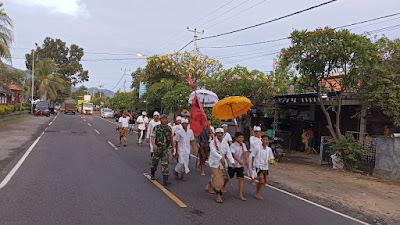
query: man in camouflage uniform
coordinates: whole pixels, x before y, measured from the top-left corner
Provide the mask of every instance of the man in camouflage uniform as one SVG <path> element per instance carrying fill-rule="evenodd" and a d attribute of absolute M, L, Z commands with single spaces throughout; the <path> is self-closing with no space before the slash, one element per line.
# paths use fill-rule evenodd
<path fill-rule="evenodd" d="M 170 183 L 168 179 L 169 174 L 169 170 L 168 166 L 169 162 L 169 156 L 168 151 L 172 145 L 171 153 L 173 156 L 175 150 L 173 136 L 171 127 L 167 125 L 168 120 L 166 115 L 162 114 L 160 117 L 161 124 L 157 125 L 153 130 L 153 132 L 151 135 L 151 140 L 154 152 L 151 158 L 151 163 L 150 167 L 151 171 L 151 179 L 154 180 L 155 178 L 155 172 L 157 168 L 159 162 L 161 159 L 161 167 L 163 178 L 163 185 L 169 185 Z"/>

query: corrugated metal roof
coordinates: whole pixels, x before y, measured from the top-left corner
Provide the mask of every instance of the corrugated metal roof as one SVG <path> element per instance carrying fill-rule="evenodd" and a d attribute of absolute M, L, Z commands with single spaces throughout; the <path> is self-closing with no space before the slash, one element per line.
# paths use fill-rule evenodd
<path fill-rule="evenodd" d="M 2 94 L 9 95 L 13 95 L 13 92 L 5 88 L 1 85 L 0 86 L 0 93 Z"/>

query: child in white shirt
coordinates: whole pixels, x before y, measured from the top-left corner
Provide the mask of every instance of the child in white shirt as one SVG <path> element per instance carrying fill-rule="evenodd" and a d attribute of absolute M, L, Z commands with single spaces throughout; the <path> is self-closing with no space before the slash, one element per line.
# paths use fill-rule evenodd
<path fill-rule="evenodd" d="M 262 142 L 262 145 L 255 149 L 253 153 L 254 157 L 252 161 L 252 169 L 256 169 L 259 181 L 257 185 L 256 198 L 260 200 L 264 198 L 260 195 L 260 193 L 262 186 L 268 182 L 268 169 L 269 159 L 274 159 L 274 156 L 271 148 L 269 147 L 268 146 L 269 140 L 267 135 L 263 135 L 261 138 Z"/>

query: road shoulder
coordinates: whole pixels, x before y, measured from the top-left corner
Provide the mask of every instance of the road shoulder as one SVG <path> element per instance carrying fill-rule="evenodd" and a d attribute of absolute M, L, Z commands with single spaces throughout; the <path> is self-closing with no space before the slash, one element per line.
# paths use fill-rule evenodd
<path fill-rule="evenodd" d="M 4 126 L 0 127 L 0 146 L 2 146 L 0 149 L 0 179 L 3 179 L 16 163 L 18 160 L 29 147 L 40 135 L 54 118 L 54 116 L 49 117 L 31 117 L 23 120 L 8 124 Z"/>
<path fill-rule="evenodd" d="M 343 171 L 337 171 L 327 167 L 301 163 L 295 163 L 288 161 L 271 166 L 270 184 L 274 186 L 312 201 L 359 219 L 374 224 L 398 224 L 400 221 L 400 208 L 396 206 L 400 199 L 400 185 L 383 181 L 374 177 Z"/>

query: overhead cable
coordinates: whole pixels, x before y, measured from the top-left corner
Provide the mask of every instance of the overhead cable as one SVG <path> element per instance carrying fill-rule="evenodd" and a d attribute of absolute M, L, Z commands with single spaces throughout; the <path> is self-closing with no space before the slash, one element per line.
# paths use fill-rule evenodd
<path fill-rule="evenodd" d="M 300 14 L 304 12 L 312 10 L 337 1 L 339 0 L 331 0 L 308 8 L 280 17 L 264 22 L 254 25 L 246 27 L 228 32 L 223 33 L 206 37 L 200 38 L 197 40 L 202 40 L 214 38 L 231 34 L 254 28 L 260 26 L 281 20 L 295 15 Z"/>

